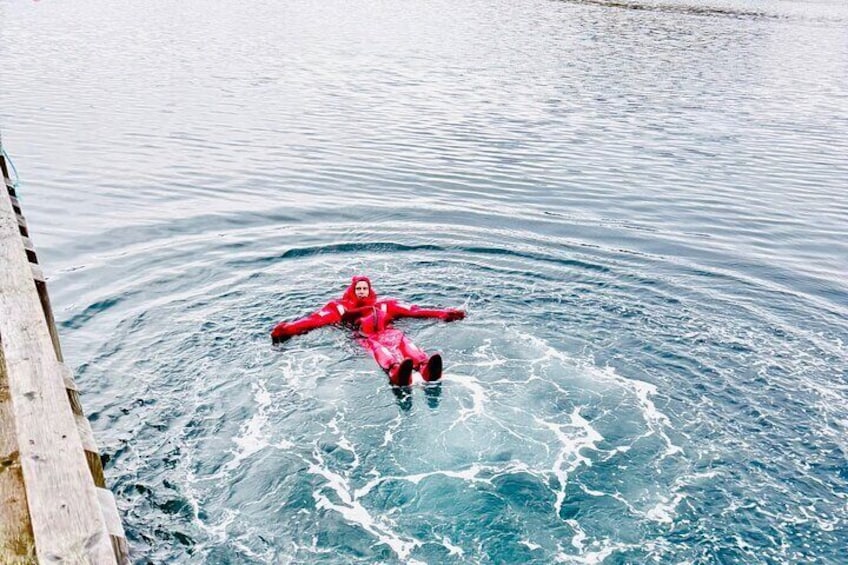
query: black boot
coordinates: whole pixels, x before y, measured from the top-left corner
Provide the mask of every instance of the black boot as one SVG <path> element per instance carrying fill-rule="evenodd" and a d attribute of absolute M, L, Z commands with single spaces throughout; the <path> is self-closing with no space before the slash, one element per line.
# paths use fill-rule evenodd
<path fill-rule="evenodd" d="M 413 363 L 411 359 L 405 359 L 400 363 L 392 366 L 389 370 L 389 375 L 390 383 L 394 386 L 398 386 L 405 387 L 410 386 L 413 368 Z"/>
<path fill-rule="evenodd" d="M 425 381 L 432 382 L 440 380 L 442 375 L 443 367 L 443 363 L 441 355 L 437 353 L 432 355 L 428 360 L 425 367 L 422 368 L 421 374 Z"/>

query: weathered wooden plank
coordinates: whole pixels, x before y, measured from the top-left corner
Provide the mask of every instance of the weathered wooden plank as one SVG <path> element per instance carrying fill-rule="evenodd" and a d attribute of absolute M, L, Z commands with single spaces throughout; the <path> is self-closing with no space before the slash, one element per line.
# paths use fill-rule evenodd
<path fill-rule="evenodd" d="M 68 398 L 75 420 L 90 472 L 95 486 L 106 489 L 105 475 L 102 462 L 90 423 L 84 414 L 80 401 L 78 388 L 69 369 L 63 363 L 61 367 L 63 380 Z"/>
<path fill-rule="evenodd" d="M 34 264 L 38 264 L 38 260 L 36 251 L 32 242 L 29 237 L 21 237 L 25 252 L 28 259 L 30 263 Z"/>
<path fill-rule="evenodd" d="M 99 451 L 93 450 L 85 449 L 85 455 L 90 475 L 95 486 L 101 488 L 106 488 L 105 475 Z"/>
<path fill-rule="evenodd" d="M 116 558 L 119 564 L 130 564 L 128 545 L 115 501 L 113 493 L 106 488 L 104 468 L 89 421 L 84 415 L 79 399 L 79 390 L 73 377 L 73 373 L 64 363 L 61 367 L 63 380 L 86 454 L 90 472 L 96 486 L 101 508 L 111 540 L 111 544 Z"/>
<path fill-rule="evenodd" d="M 35 279 L 35 286 L 42 309 L 56 357 L 61 362 L 63 358 L 59 337 L 57 331 L 45 280 Z"/>
<path fill-rule="evenodd" d="M 63 381 L 66 389 L 73 391 L 79 391 L 78 387 L 73 376 L 73 372 L 63 363 L 61 367 Z M 79 414 L 82 414 L 81 410 Z"/>
<path fill-rule="evenodd" d="M 84 415 L 75 415 L 75 419 L 78 431 L 85 454 L 88 467 L 95 486 L 102 488 L 106 488 L 104 471 L 98 448 L 97 447 L 90 424 Z"/>
<path fill-rule="evenodd" d="M 110 535 L 114 552 L 117 560 L 120 565 L 129 564 L 129 552 L 125 534 L 122 525 L 113 493 L 107 489 L 99 488 L 97 491 L 103 514 L 107 525 L 107 529 Z"/>
<path fill-rule="evenodd" d="M 67 394 L 70 406 L 74 414 L 80 416 L 84 416 L 84 414 L 80 399 L 79 392 L 75 390 L 71 389 L 66 389 Z"/>
<path fill-rule="evenodd" d="M 27 237 L 29 236 L 28 229 L 25 218 L 18 214 L 16 217 L 18 222 L 19 230 L 22 236 Z"/>
<path fill-rule="evenodd" d="M 14 191 L 11 187 L 7 187 L 9 194 L 9 199 L 12 205 L 13 210 L 16 215 L 22 215 L 22 210 L 19 201 L 15 195 Z"/>
<path fill-rule="evenodd" d="M 34 539 L 29 516 L 17 442 L 2 347 L 0 342 L 0 563 L 36 563 Z"/>
<path fill-rule="evenodd" d="M 126 537 L 119 516 L 113 493 L 109 489 L 97 488 L 98 497 L 106 523 L 109 534 L 120 537 Z"/>
<path fill-rule="evenodd" d="M 0 335 L 0 562 L 7 563 L 32 564 L 36 563 L 34 539 L 30 521 L 16 435 L 16 431 L 8 385 L 8 380 L 2 344 L 2 335 Z M 5 183 L 11 185 L 4 157 L 0 151 L 0 168 Z M 19 232 L 25 235 L 26 226 L 19 226 Z M 5 197 L 1 192 L 0 197 Z"/>
<path fill-rule="evenodd" d="M 37 556 L 42 563 L 64 560 L 70 562 L 115 563 L 116 559 L 76 425 L 69 403 L 60 365 L 57 359 L 44 311 L 33 281 L 31 269 L 22 245 L 14 208 L 12 198 L 0 196 L 0 286 L 0 324 L 12 417 L 15 423 L 20 462 Z"/>
<path fill-rule="evenodd" d="M 34 281 L 39 282 L 44 282 L 45 280 L 43 272 L 39 265 L 34 264 L 30 264 L 31 271 L 32 275 Z"/>

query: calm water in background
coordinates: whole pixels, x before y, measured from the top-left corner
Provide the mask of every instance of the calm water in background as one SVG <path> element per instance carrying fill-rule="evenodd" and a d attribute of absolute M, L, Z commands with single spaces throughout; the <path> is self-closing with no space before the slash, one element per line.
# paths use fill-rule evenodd
<path fill-rule="evenodd" d="M 848 6 L 842 1 L 566 2 L 137 2 L 0 0 L 0 130 L 21 175 L 24 211 L 47 274 L 66 357 L 77 374 L 136 563 L 786 563 L 841 563 L 848 534 L 848 283 Z M 423 347 L 444 352 L 448 364 L 443 385 L 398 398 L 345 330 L 320 330 L 273 350 L 267 332 L 278 319 L 300 316 L 340 293 L 352 273 L 371 273 L 378 291 L 424 304 L 465 306 L 471 316 L 458 324 L 412 321 L 399 324 Z"/>

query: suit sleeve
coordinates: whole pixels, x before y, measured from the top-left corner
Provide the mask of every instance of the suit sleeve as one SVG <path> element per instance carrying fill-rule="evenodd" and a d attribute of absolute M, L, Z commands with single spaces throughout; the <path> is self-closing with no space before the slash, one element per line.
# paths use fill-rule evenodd
<path fill-rule="evenodd" d="M 445 308 L 447 309 L 423 308 L 416 305 L 408 305 L 395 301 L 387 301 L 387 314 L 393 319 L 405 317 L 420 318 L 434 318 L 446 321 L 459 320 L 465 318 L 465 312 L 460 309 Z"/>
<path fill-rule="evenodd" d="M 339 323 L 345 311 L 344 307 L 338 302 L 332 301 L 319 310 L 297 320 L 286 322 L 280 322 L 274 327 L 271 333 L 272 341 L 276 343 L 283 341 L 295 335 L 306 333 L 314 329 Z"/>

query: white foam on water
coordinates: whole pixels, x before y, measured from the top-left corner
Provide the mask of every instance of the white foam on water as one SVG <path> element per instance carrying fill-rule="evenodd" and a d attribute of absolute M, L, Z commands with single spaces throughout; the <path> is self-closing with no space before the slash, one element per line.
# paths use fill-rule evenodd
<path fill-rule="evenodd" d="M 626 544 L 610 544 L 591 551 L 586 551 L 579 555 L 567 554 L 560 546 L 558 552 L 554 558 L 559 563 L 563 563 L 587 565 L 597 565 L 602 563 L 613 553 L 627 548 Z M 594 545 L 600 545 L 597 541 Z M 581 545 L 581 551 L 584 549 Z"/>
<path fill-rule="evenodd" d="M 332 471 L 326 467 L 318 449 L 312 452 L 316 461 L 309 464 L 308 472 L 323 477 L 327 482 L 320 488 L 329 488 L 339 499 L 341 503 L 335 504 L 319 490 L 312 493 L 317 504 L 317 508 L 335 511 L 341 515 L 347 522 L 355 524 L 388 546 L 397 554 L 400 559 L 410 563 L 420 563 L 408 557 L 414 549 L 422 545 L 421 541 L 414 538 L 404 539 L 393 531 L 390 523 L 387 519 L 376 520 L 359 501 L 356 493 L 352 493 L 347 479 L 341 475 Z"/>
<path fill-rule="evenodd" d="M 486 389 L 480 381 L 469 375 L 464 375 L 454 374 L 451 381 L 456 383 L 467 389 L 471 397 L 471 406 L 463 406 L 451 424 L 447 429 L 452 430 L 458 425 L 475 416 L 484 414 L 487 396 Z"/>
<path fill-rule="evenodd" d="M 534 365 L 549 365 L 553 362 L 574 367 L 576 375 L 587 375 L 592 382 L 610 385 L 622 390 L 634 400 L 648 429 L 642 437 L 652 435 L 661 439 L 666 447 L 659 460 L 682 453 L 682 448 L 674 444 L 666 432 L 672 425 L 670 419 L 658 408 L 651 398 L 658 393 L 656 385 L 642 381 L 622 377 L 611 367 L 597 367 L 591 358 L 575 358 L 553 347 L 538 337 L 521 334 L 519 338 L 540 352 L 539 358 L 529 362 Z M 597 444 L 605 438 L 581 415 L 579 406 L 570 415 L 570 421 L 564 424 L 557 421 L 547 421 L 538 417 L 533 417 L 537 425 L 554 433 L 559 443 L 559 450 L 550 472 L 558 478 L 559 486 L 555 493 L 555 510 L 560 513 L 565 500 L 568 478 L 581 465 L 592 466 L 592 459 L 584 454 L 585 450 L 598 450 Z M 581 484 L 581 489 L 591 496 L 609 496 L 622 504 L 631 513 L 659 523 L 672 523 L 676 509 L 686 496 L 684 486 L 689 483 L 679 478 L 668 495 L 660 495 L 658 502 L 647 511 L 640 510 L 620 492 L 592 491 Z M 582 547 L 586 538 L 581 529 L 572 541 Z M 629 451 L 631 446 L 620 446 L 609 452 L 608 456 Z M 569 391 L 559 386 L 554 379 L 546 379 L 562 394 L 568 396 Z M 597 559 L 607 555 L 606 550 L 595 551 Z M 691 482 L 697 480 L 700 476 L 690 477 Z"/>
<path fill-rule="evenodd" d="M 546 453 L 550 454 L 550 445 L 546 442 L 542 440 L 526 435 L 517 432 L 499 420 L 493 417 L 487 416 L 487 417 L 493 424 L 501 429 L 509 435 L 517 439 L 520 444 L 524 445 L 535 444 Z M 525 412 L 521 409 L 516 409 L 523 415 Z"/>
<path fill-rule="evenodd" d="M 679 504 L 686 496 L 677 492 L 670 500 L 667 496 L 660 495 L 660 501 L 652 508 L 645 513 L 645 516 L 652 521 L 669 524 L 673 523 L 676 509 Z"/>
<path fill-rule="evenodd" d="M 451 540 L 447 536 L 443 536 L 441 539 L 443 546 L 448 549 L 449 555 L 454 556 L 458 556 L 460 557 L 464 555 L 464 551 L 459 547 L 453 544 Z"/>
<path fill-rule="evenodd" d="M 416 485 L 427 478 L 439 475 L 474 484 L 492 485 L 492 479 L 501 474 L 523 471 L 537 476 L 554 475 L 558 480 L 554 508 L 559 516 L 564 503 L 569 478 L 581 465 L 592 466 L 592 459 L 585 451 L 593 450 L 599 453 L 598 444 L 605 439 L 581 413 L 581 407 L 575 407 L 564 423 L 560 416 L 554 421 L 536 416 L 532 417 L 538 428 L 552 433 L 556 440 L 543 443 L 555 456 L 554 461 L 540 469 L 519 460 L 497 465 L 473 464 L 460 470 L 444 469 L 406 475 L 381 476 L 376 469 L 364 475 L 372 477 L 362 486 L 355 489 L 346 471 L 338 472 L 327 467 L 320 451 L 316 450 L 309 465 L 309 473 L 323 477 L 325 482 L 312 494 L 318 508 L 338 513 L 346 521 L 355 525 L 389 547 L 403 562 L 410 562 L 412 551 L 424 544 L 420 539 L 398 532 L 390 517 L 391 513 L 374 516 L 362 502 L 376 487 L 389 481 L 404 481 Z M 577 360 L 531 336 L 520 336 L 540 347 L 542 355 L 533 364 L 555 361 L 575 367 L 575 376 L 586 375 L 594 382 L 611 384 L 628 392 L 638 406 L 649 429 L 646 435 L 655 434 L 664 440 L 666 448 L 663 458 L 683 451 L 666 436 L 665 428 L 671 425 L 669 420 L 656 406 L 651 397 L 657 394 L 657 388 L 649 383 L 622 378 L 611 367 L 599 368 L 585 360 Z M 451 380 L 467 392 L 471 400 L 459 408 L 449 430 L 473 418 L 487 418 L 523 443 L 529 440 L 486 411 L 491 392 L 478 378 L 465 374 L 455 374 Z M 586 564 L 600 564 L 616 551 L 626 547 L 608 540 L 588 542 L 589 537 L 575 520 L 565 520 L 575 532 L 570 544 L 581 554 L 570 554 L 561 547 L 555 561 Z M 685 496 L 677 487 L 669 496 L 664 496 L 647 512 L 639 512 L 621 494 L 589 491 L 580 485 L 589 494 L 595 496 L 610 496 L 626 506 L 633 515 L 641 515 L 653 521 L 667 523 L 673 520 L 674 510 Z M 259 421 L 245 425 L 236 454 L 240 460 L 261 448 L 261 430 L 265 422 Z M 341 433 L 346 424 L 336 416 L 328 423 L 328 428 L 339 438 L 337 446 L 353 454 L 353 469 L 361 464 L 354 445 Z M 501 366 L 514 360 L 496 357 L 494 350 L 484 344 L 476 354 L 483 363 L 474 366 Z M 389 445 L 405 421 L 405 414 L 399 414 L 384 431 L 382 448 Z M 258 409 L 255 419 L 264 416 L 263 407 L 272 401 L 261 389 L 256 392 Z M 464 556 L 464 550 L 445 537 L 438 538 L 451 555 Z M 551 379 L 543 379 L 567 397 L 570 393 Z M 543 548 L 530 539 L 520 542 L 531 550 Z M 629 450 L 628 445 L 602 452 L 609 455 Z"/>
<path fill-rule="evenodd" d="M 227 483 L 226 474 L 239 466 L 242 461 L 265 448 L 270 447 L 287 450 L 295 445 L 285 439 L 275 443 L 269 442 L 263 430 L 268 420 L 268 411 L 273 405 L 273 398 L 261 380 L 252 383 L 253 398 L 256 402 L 257 408 L 252 418 L 240 427 L 240 435 L 232 438 L 237 448 L 229 452 L 234 457 L 217 472 L 211 475 L 198 477 L 193 470 L 193 458 L 194 450 L 188 450 L 181 466 L 185 477 L 182 494 L 192 509 L 192 522 L 220 544 L 230 544 L 249 557 L 259 560 L 268 560 L 269 556 L 255 551 L 241 538 L 253 539 L 251 534 L 233 537 L 229 529 L 239 519 L 240 511 L 224 507 L 205 521 L 200 515 L 200 508 L 204 505 L 202 501 L 203 495 L 197 492 L 196 486 L 215 480 L 220 485 Z"/>
<path fill-rule="evenodd" d="M 587 536 L 580 525 L 575 519 L 569 519 L 564 521 L 576 532 L 572 538 L 571 543 L 578 551 L 582 551 L 584 548 L 584 542 L 587 538 Z"/>
<path fill-rule="evenodd" d="M 830 519 L 819 513 L 816 509 L 814 504 L 810 504 L 809 506 L 799 506 L 798 509 L 804 516 L 806 520 L 814 523 L 823 531 L 832 532 L 842 520 L 838 517 L 834 516 Z"/>
<path fill-rule="evenodd" d="M 543 339 L 530 335 L 522 335 L 520 338 L 530 343 L 542 351 L 541 362 L 555 360 L 590 374 L 593 381 L 610 382 L 621 388 L 630 391 L 635 397 L 642 411 L 643 417 L 651 432 L 661 437 L 666 445 L 666 450 L 662 458 L 683 452 L 682 448 L 674 444 L 665 432 L 665 428 L 671 428 L 670 419 L 658 409 L 650 397 L 657 395 L 657 386 L 646 382 L 622 377 L 611 367 L 598 367 L 592 358 L 574 358 L 565 353 L 554 348 Z"/>
<path fill-rule="evenodd" d="M 395 431 L 400 428 L 403 424 L 403 418 L 401 414 L 397 414 L 391 424 L 387 426 L 384 435 L 384 440 L 380 448 L 385 447 L 389 445 L 393 440 Z"/>
<path fill-rule="evenodd" d="M 489 395 L 488 389 L 497 382 L 488 381 L 485 385 L 481 381 L 469 374 L 451 373 L 450 383 L 455 383 L 466 389 L 470 396 L 471 402 L 470 406 L 463 404 L 460 410 L 447 430 L 452 430 L 457 426 L 477 416 L 484 415 Z M 486 339 L 469 355 L 473 360 L 472 365 L 478 369 L 490 369 L 503 366 L 512 361 L 501 355 L 491 339 Z"/>
<path fill-rule="evenodd" d="M 848 451 L 848 437 L 843 431 L 848 425 L 848 419 L 844 418 L 848 411 L 848 385 L 835 379 L 822 380 L 819 375 L 826 374 L 833 374 L 835 368 L 825 360 L 819 359 L 805 352 L 794 360 L 793 381 L 794 385 L 810 394 L 813 406 L 819 414 L 811 419 L 818 429 L 817 433 L 826 437 L 838 445 L 844 451 Z M 768 372 L 762 371 L 758 373 L 765 378 L 769 378 Z M 841 358 L 848 360 L 848 351 Z M 810 367 L 817 367 L 814 372 Z"/>
<path fill-rule="evenodd" d="M 672 524 L 676 515 L 676 510 L 680 503 L 686 498 L 686 494 L 680 490 L 691 486 L 703 479 L 709 479 L 719 475 L 717 471 L 706 472 L 683 476 L 676 478 L 673 484 L 669 495 L 659 495 L 660 500 L 654 507 L 643 513 L 637 513 L 643 515 L 648 519 L 657 522 L 667 524 Z"/>
<path fill-rule="evenodd" d="M 492 339 L 486 339 L 471 353 L 471 357 L 475 359 L 474 365 L 478 367 L 493 368 L 506 365 L 510 360 L 503 357 L 493 344 Z"/>
<path fill-rule="evenodd" d="M 590 370 L 593 370 L 594 374 L 604 379 L 614 382 L 622 388 L 632 391 L 635 396 L 642 411 L 642 415 L 652 434 L 658 435 L 666 445 L 666 449 L 660 459 L 661 460 L 673 455 L 683 453 L 683 449 L 672 442 L 664 428 L 672 428 L 670 419 L 658 409 L 650 397 L 657 395 L 657 386 L 646 382 L 622 377 L 611 367 L 599 368 L 591 364 Z"/>
<path fill-rule="evenodd" d="M 222 507 L 220 512 L 210 516 L 210 520 L 217 520 L 217 522 L 207 521 L 201 518 L 199 510 L 201 506 L 200 497 L 194 487 L 198 484 L 217 477 L 221 477 L 223 473 L 218 473 L 213 477 L 198 479 L 192 470 L 191 457 L 187 457 L 184 469 L 185 478 L 183 495 L 192 508 L 192 523 L 214 540 L 220 544 L 232 545 L 245 554 L 254 559 L 261 560 L 267 560 L 267 556 L 253 551 L 249 546 L 241 541 L 242 536 L 234 538 L 228 530 L 233 523 L 239 518 L 240 511 Z M 195 549 L 200 550 L 200 545 Z"/>
<path fill-rule="evenodd" d="M 442 470 L 438 470 L 422 473 L 398 476 L 380 476 L 370 481 L 355 491 L 355 497 L 360 498 L 366 495 L 375 487 L 387 481 L 405 481 L 416 485 L 426 478 L 437 475 L 441 475 L 466 481 L 470 483 L 480 483 L 491 484 L 491 480 L 477 477 L 483 471 L 490 471 L 492 467 L 477 464 L 473 464 L 468 468 L 462 471 Z"/>
<path fill-rule="evenodd" d="M 232 439 L 237 448 L 229 452 L 234 457 L 221 469 L 224 473 L 234 470 L 246 459 L 265 448 L 274 447 L 281 449 L 290 449 L 295 445 L 286 439 L 273 444 L 269 440 L 264 430 L 269 420 L 268 411 L 273 405 L 273 398 L 262 381 L 255 381 L 251 384 L 253 392 L 253 397 L 256 403 L 256 409 L 251 418 L 240 427 L 240 434 Z"/>
<path fill-rule="evenodd" d="M 339 416 L 335 415 L 328 424 L 329 428 L 336 433 L 339 438 L 337 441 L 337 446 L 351 453 L 353 457 L 353 460 L 350 466 L 351 469 L 355 469 L 359 466 L 360 460 L 358 455 L 353 445 L 344 435 L 340 430 L 338 420 Z"/>
<path fill-rule="evenodd" d="M 249 534 L 233 539 L 220 540 L 225 543 L 230 544 L 241 552 L 254 560 L 267 562 L 272 559 L 271 550 L 268 550 L 263 553 L 256 552 L 246 543 L 242 540 L 247 537 L 247 541 L 251 541 L 252 538 Z M 275 556 L 274 563 L 281 563 L 280 558 Z M 292 562 L 290 556 L 288 563 Z"/>
<path fill-rule="evenodd" d="M 323 548 L 318 546 L 318 538 L 317 534 L 313 534 L 310 545 L 297 544 L 299 543 L 292 541 L 293 553 L 296 554 L 300 551 L 303 550 L 313 555 L 334 555 L 337 553 L 337 549 L 332 547 L 327 547 Z"/>
<path fill-rule="evenodd" d="M 520 543 L 532 551 L 533 550 L 540 549 L 543 547 L 542 546 L 525 539 L 526 540 L 521 540 Z"/>
<path fill-rule="evenodd" d="M 570 422 L 566 424 L 561 424 L 550 422 L 534 417 L 534 421 L 540 426 L 548 429 L 553 432 L 562 447 L 557 455 L 551 471 L 559 479 L 559 488 L 555 494 L 556 498 L 555 508 L 558 515 L 561 511 L 569 476 L 580 464 L 592 465 L 591 459 L 581 454 L 582 449 L 597 449 L 596 444 L 604 438 L 595 430 L 587 420 L 580 415 L 578 406 L 570 415 Z"/>
<path fill-rule="evenodd" d="M 619 502 L 627 508 L 629 512 L 635 515 L 643 514 L 635 508 L 620 492 L 610 492 L 598 491 L 588 488 L 584 485 L 580 485 L 581 490 L 590 496 L 601 497 L 610 497 Z"/>
<path fill-rule="evenodd" d="M 332 358 L 316 349 L 292 348 L 286 351 L 286 355 L 280 362 L 279 368 L 286 384 L 291 387 L 294 391 L 303 392 L 309 395 L 314 395 L 316 386 L 316 377 L 326 374 L 326 369 Z"/>

